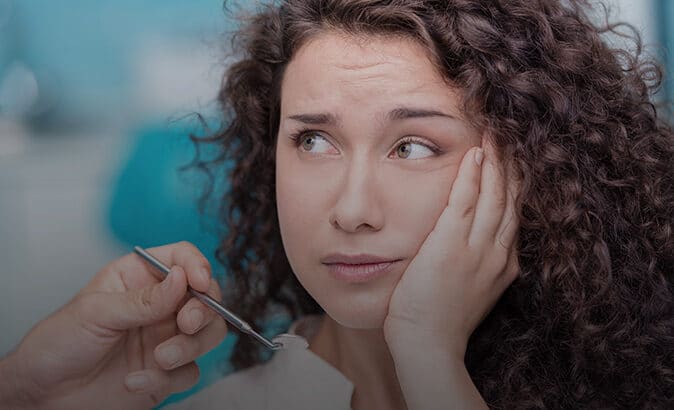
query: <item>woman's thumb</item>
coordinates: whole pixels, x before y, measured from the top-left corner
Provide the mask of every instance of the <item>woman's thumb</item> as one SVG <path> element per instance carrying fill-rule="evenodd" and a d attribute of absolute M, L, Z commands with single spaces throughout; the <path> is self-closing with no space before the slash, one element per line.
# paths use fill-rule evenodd
<path fill-rule="evenodd" d="M 163 281 L 140 289 L 136 289 L 118 293 L 99 293 L 94 296 L 98 299 L 96 303 L 98 307 L 96 317 L 99 325 L 110 329 L 121 330 L 148 325 L 161 321 L 175 312 L 180 302 L 184 297 L 187 291 L 187 279 L 184 270 L 175 265 Z"/>

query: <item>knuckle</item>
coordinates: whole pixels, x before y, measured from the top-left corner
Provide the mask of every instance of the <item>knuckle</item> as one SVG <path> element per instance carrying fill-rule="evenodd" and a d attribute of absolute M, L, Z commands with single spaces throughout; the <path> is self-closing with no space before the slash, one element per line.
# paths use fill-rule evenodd
<path fill-rule="evenodd" d="M 205 270 L 206 274 L 207 274 L 209 279 L 212 277 L 210 264 L 206 258 L 202 255 L 200 255 L 199 259 L 198 257 L 197 265 L 200 266 L 200 269 Z"/>
<path fill-rule="evenodd" d="M 471 205 L 464 208 L 461 215 L 462 218 L 466 218 L 471 217 L 475 210 L 475 206 Z"/>
<path fill-rule="evenodd" d="M 191 242 L 184 240 L 181 241 L 177 243 L 177 245 L 179 248 L 184 249 L 190 249 L 194 248 L 194 246 Z"/>
<path fill-rule="evenodd" d="M 501 250 L 506 250 L 506 252 L 509 248 L 507 244 L 508 243 L 505 243 L 504 235 L 505 234 L 502 233 L 498 234 L 495 242 L 498 246 L 498 249 Z"/>
<path fill-rule="evenodd" d="M 508 200 L 506 195 L 504 193 L 503 195 L 499 195 L 496 200 L 496 207 L 499 209 L 504 209 L 506 208 L 508 204 Z"/>
<path fill-rule="evenodd" d="M 197 247 L 192 243 L 188 241 L 182 241 L 181 244 L 181 250 L 182 250 L 188 254 L 197 256 L 199 258 L 199 262 L 201 263 L 208 262 Z"/>
<path fill-rule="evenodd" d="M 205 268 L 210 272 L 211 269 L 209 260 L 206 258 L 196 245 L 188 241 L 180 241 L 178 245 L 179 252 L 182 252 L 191 259 L 195 258 L 194 259 L 195 264 L 201 265 Z"/>
<path fill-rule="evenodd" d="M 199 249 L 195 248 L 194 247 L 194 252 L 195 258 L 198 264 L 203 266 L 205 268 L 210 272 L 211 268 L 211 265 L 209 261 L 205 256 Z"/>

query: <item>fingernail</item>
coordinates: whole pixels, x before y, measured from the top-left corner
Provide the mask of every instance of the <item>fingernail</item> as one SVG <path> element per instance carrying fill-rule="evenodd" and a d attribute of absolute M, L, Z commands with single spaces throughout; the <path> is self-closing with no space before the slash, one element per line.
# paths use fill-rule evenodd
<path fill-rule="evenodd" d="M 481 166 L 484 157 L 484 153 L 482 148 L 480 148 L 476 150 L 475 157 L 476 164 L 479 166 Z"/>
<path fill-rule="evenodd" d="M 180 360 L 181 356 L 181 351 L 179 347 L 175 345 L 168 345 L 160 348 L 157 353 L 161 361 L 162 361 L 170 366 L 174 365 Z"/>
<path fill-rule="evenodd" d="M 189 314 L 189 318 L 194 330 L 196 331 L 201 325 L 203 321 L 203 314 L 200 309 L 192 309 Z"/>
<path fill-rule="evenodd" d="M 149 383 L 149 379 L 146 374 L 133 374 L 126 376 L 125 383 L 128 388 L 133 391 L 140 391 L 148 387 Z"/>

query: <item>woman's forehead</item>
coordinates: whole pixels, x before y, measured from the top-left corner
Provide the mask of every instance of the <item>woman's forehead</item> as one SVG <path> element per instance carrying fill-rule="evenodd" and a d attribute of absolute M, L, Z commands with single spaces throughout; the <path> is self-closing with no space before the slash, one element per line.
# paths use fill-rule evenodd
<path fill-rule="evenodd" d="M 391 105 L 423 105 L 427 107 L 435 105 L 447 106 L 456 100 L 456 91 L 447 84 L 430 60 L 422 46 L 413 41 L 397 38 L 373 37 L 371 46 L 365 45 L 358 41 L 349 42 L 348 38 L 336 35 L 324 35 L 303 46 L 293 58 L 285 71 L 282 86 L 282 111 L 288 113 L 295 111 L 305 112 L 317 105 L 338 107 L 347 104 L 364 104 L 378 101 L 377 106 L 386 101 Z"/>
<path fill-rule="evenodd" d="M 443 78 L 431 62 L 429 52 L 417 42 L 403 37 L 395 36 L 388 37 L 379 35 L 370 37 L 367 43 L 352 36 L 329 33 L 324 33 L 313 38 L 298 49 L 293 56 L 288 65 L 286 72 L 294 72 L 296 76 L 304 80 L 303 75 L 311 74 L 314 78 L 320 78 L 320 74 L 332 76 L 344 81 L 375 79 L 379 76 L 395 74 L 412 82 L 424 79 L 443 82 Z"/>

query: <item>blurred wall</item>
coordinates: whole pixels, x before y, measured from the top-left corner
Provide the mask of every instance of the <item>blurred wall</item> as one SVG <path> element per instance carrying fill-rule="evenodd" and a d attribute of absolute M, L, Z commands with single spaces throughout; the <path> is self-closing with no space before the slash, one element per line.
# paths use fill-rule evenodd
<path fill-rule="evenodd" d="M 207 42 L 215 43 L 218 32 L 224 30 L 224 18 L 219 1 L 195 2 L 168 0 L 160 3 L 125 0 L 106 2 L 79 0 L 48 1 L 42 0 L 0 1 L 0 21 L 5 21 L 2 27 L 0 66 L 5 68 L 5 75 L 14 73 L 13 82 L 23 79 L 17 70 L 26 70 L 37 84 L 38 98 L 29 119 L 40 130 L 83 128 L 119 127 L 145 118 L 149 114 L 164 114 L 201 98 L 213 97 L 212 83 L 204 81 L 204 75 L 216 62 Z"/>
<path fill-rule="evenodd" d="M 162 2 L 62 0 L 57 2 L 42 0 L 0 0 L 0 254 L 3 295 L 0 301 L 0 357 L 13 348 L 32 325 L 64 303 L 105 264 L 131 251 L 130 245 L 110 230 L 109 207 L 120 174 L 143 138 L 142 129 L 167 127 L 172 120 L 193 112 L 211 114 L 224 65 L 222 34 L 231 27 L 223 12 L 221 1 L 195 2 L 168 0 Z M 145 191 L 162 186 L 159 181 L 174 181 L 177 177 L 170 168 L 153 181 L 145 182 Z M 148 157 L 146 178 L 152 178 L 152 158 L 159 160 L 164 151 L 157 149 L 157 155 Z M 129 213 L 143 208 L 147 204 L 126 200 Z"/>

